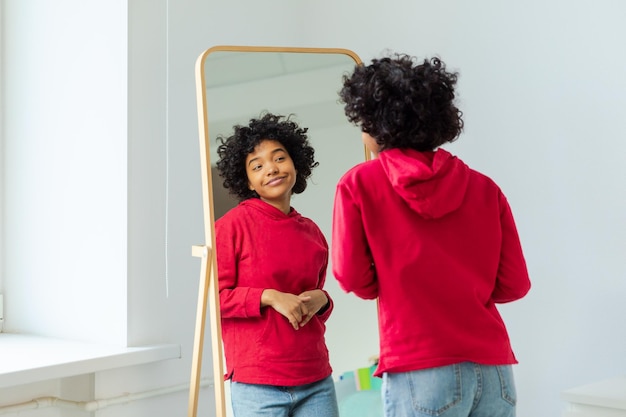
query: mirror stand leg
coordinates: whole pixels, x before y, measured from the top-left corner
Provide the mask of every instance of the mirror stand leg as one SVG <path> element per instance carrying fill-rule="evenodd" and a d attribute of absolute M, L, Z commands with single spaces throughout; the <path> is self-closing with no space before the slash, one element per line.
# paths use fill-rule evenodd
<path fill-rule="evenodd" d="M 202 257 L 199 285 L 195 332 L 193 348 L 192 364 L 188 412 L 188 417 L 197 417 L 198 400 L 201 377 L 202 362 L 204 339 L 204 332 L 206 320 L 207 304 L 210 303 L 211 309 L 210 321 L 212 334 L 221 334 L 221 327 L 219 309 L 219 290 L 215 272 L 215 262 L 212 251 L 206 246 L 193 246 L 192 251 L 193 256 Z M 212 338 L 212 343 L 215 398 L 217 417 L 226 417 L 223 375 L 222 348 L 220 338 Z"/>

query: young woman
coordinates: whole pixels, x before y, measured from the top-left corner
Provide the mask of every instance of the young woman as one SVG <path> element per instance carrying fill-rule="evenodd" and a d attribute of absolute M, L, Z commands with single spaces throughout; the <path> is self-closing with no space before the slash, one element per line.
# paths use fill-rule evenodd
<path fill-rule="evenodd" d="M 267 416 L 304 417 L 338 417 L 338 408 L 325 339 L 325 323 L 333 309 L 332 300 L 323 289 L 328 261 L 328 245 L 321 231 L 313 221 L 300 215 L 290 204 L 292 193 L 302 193 L 315 166 L 314 151 L 308 142 L 306 131 L 288 118 L 266 113 L 260 119 L 251 119 L 248 126 L 235 126 L 233 135 L 226 139 L 220 138 L 217 167 L 227 189 L 240 200 L 239 204 L 216 221 L 216 252 L 218 267 L 223 339 L 226 359 L 227 379 L 231 379 L 231 397 L 234 417 Z"/>
<path fill-rule="evenodd" d="M 393 55 L 356 68 L 345 80 L 340 94 L 348 119 L 362 128 L 364 144 L 378 157 L 351 169 L 338 183 L 334 209 L 332 243 L 333 272 L 343 289 L 365 299 L 379 298 L 380 357 L 376 375 L 383 377 L 383 399 L 386 417 L 425 416 L 515 416 L 516 395 L 511 365 L 516 363 L 507 331 L 495 305 L 524 297 L 531 285 L 510 206 L 499 187 L 488 177 L 472 169 L 440 146 L 456 139 L 463 128 L 461 113 L 453 103 L 457 75 L 446 71 L 444 63 L 436 58 L 419 63 L 407 55 Z"/>

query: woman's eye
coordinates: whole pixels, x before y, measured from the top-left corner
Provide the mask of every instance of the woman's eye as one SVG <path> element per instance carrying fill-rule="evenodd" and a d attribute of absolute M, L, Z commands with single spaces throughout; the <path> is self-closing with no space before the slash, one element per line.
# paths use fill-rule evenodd
<path fill-rule="evenodd" d="M 262 167 L 262 165 L 258 164 L 259 165 L 254 165 L 252 168 L 253 171 L 257 171 L 261 169 Z"/>
<path fill-rule="evenodd" d="M 280 162 L 285 160 L 285 157 L 284 156 L 280 156 L 275 159 L 277 160 L 275 161 Z"/>

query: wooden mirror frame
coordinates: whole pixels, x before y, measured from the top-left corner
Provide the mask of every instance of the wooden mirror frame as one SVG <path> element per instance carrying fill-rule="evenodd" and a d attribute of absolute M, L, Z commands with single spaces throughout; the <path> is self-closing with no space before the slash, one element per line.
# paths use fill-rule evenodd
<path fill-rule="evenodd" d="M 195 69 L 197 103 L 201 164 L 203 213 L 206 245 L 192 245 L 192 256 L 201 258 L 201 266 L 193 348 L 191 378 L 189 397 L 188 417 L 197 417 L 198 397 L 200 386 L 205 325 L 208 307 L 210 320 L 216 417 L 226 417 L 223 356 L 223 350 L 221 332 L 221 320 L 217 274 L 217 265 L 214 248 L 216 244 L 214 223 L 215 221 L 212 177 L 211 173 L 210 148 L 206 91 L 205 64 L 207 56 L 214 52 L 265 52 L 327 54 L 345 54 L 354 60 L 355 66 L 362 63 L 359 57 L 351 50 L 336 48 L 258 47 L 232 46 L 214 46 L 204 51 L 197 59 Z M 371 155 L 364 146 L 365 161 L 371 159 Z"/>

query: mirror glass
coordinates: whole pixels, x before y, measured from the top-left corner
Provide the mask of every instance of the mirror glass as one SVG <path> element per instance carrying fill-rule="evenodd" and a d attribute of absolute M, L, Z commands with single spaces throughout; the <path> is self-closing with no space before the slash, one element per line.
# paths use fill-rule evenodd
<path fill-rule="evenodd" d="M 344 74 L 350 73 L 360 60 L 352 51 L 337 49 L 258 48 L 217 47 L 207 51 L 199 58 L 200 78 L 205 78 L 198 84 L 205 90 L 199 93 L 199 111 L 201 134 L 203 129 L 208 145 L 205 151 L 210 162 L 207 164 L 212 216 L 205 216 L 205 222 L 216 220 L 237 203 L 224 188 L 216 169 L 218 136 L 230 137 L 236 124 L 247 125 L 251 118 L 256 118 L 265 111 L 281 115 L 289 115 L 302 127 L 307 127 L 309 140 L 314 149 L 319 166 L 315 168 L 304 193 L 292 196 L 291 205 L 304 216 L 311 218 L 321 229 L 330 245 L 333 200 L 336 182 L 348 169 L 369 158 L 362 143 L 360 130 L 346 120 L 338 95 Z M 378 334 L 375 302 L 362 300 L 341 290 L 332 274 L 332 264 L 329 264 L 325 287 L 335 302 L 334 311 L 327 322 L 326 340 L 335 379 L 345 372 L 369 366 L 371 357 L 378 353 Z M 211 339 L 221 344 L 220 329 L 211 329 Z M 231 407 L 228 397 L 225 402 L 227 411 Z M 207 315 L 216 314 L 211 307 Z M 224 388 L 228 395 L 228 381 Z M 212 236 L 212 229 L 206 236 Z"/>

